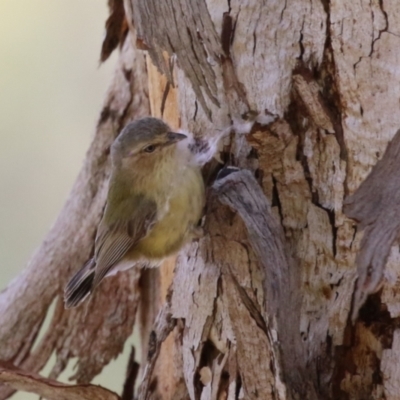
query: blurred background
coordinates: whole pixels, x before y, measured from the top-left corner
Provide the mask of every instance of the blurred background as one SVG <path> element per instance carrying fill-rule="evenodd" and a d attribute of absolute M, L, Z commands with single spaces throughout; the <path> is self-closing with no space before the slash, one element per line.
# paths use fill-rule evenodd
<path fill-rule="evenodd" d="M 104 25 L 108 15 L 106 0 L 0 0 L 0 222 L 0 291 L 23 269 L 32 253 L 40 244 L 64 203 L 81 166 L 87 149 L 92 138 L 105 93 L 112 76 L 116 58 L 115 54 L 104 64 L 99 67 L 99 55 L 104 32 Z M 120 394 L 132 337 L 125 347 L 124 353 L 94 381 Z M 15 400 L 33 400 L 39 397 L 21 392 L 11 397 Z M 71 373 L 74 363 L 70 362 L 67 372 L 60 379 L 66 382 Z"/>

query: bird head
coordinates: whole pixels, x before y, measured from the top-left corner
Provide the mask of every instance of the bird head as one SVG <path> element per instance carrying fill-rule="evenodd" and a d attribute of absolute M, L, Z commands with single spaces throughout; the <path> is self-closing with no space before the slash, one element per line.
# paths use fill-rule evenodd
<path fill-rule="evenodd" d="M 176 143 L 188 137 L 181 133 L 172 132 L 169 126 L 159 119 L 150 117 L 146 117 L 130 123 L 124 128 L 111 146 L 111 153 L 113 164 L 116 165 L 122 164 L 127 166 L 138 163 L 143 166 L 147 164 L 151 164 L 163 159 L 173 154 Z"/>

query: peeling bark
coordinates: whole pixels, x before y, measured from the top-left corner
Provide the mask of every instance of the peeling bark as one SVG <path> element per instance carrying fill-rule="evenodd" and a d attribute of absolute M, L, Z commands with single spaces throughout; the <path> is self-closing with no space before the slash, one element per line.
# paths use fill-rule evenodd
<path fill-rule="evenodd" d="M 136 309 L 139 301 L 139 290 L 131 290 L 137 288 L 140 275 L 139 270 L 132 270 L 124 276 L 120 275 L 109 279 L 85 306 L 72 310 L 65 310 L 63 306 L 63 288 L 73 272 L 80 268 L 91 255 L 95 233 L 105 202 L 109 169 L 109 147 L 121 128 L 132 118 L 143 116 L 149 113 L 144 55 L 135 53 L 129 37 L 122 49 L 113 81 L 107 94 L 97 127 L 94 139 L 86 157 L 85 163 L 77 179 L 64 208 L 39 249 L 30 261 L 27 267 L 0 295 L 0 358 L 31 372 L 39 372 L 55 350 L 57 359 L 50 377 L 57 378 L 72 357 L 78 357 L 78 369 L 74 377 L 78 382 L 87 383 L 101 371 L 103 367 L 120 353 L 126 340 L 132 332 Z M 49 329 L 39 343 L 33 348 L 36 336 L 50 305 L 55 299 L 56 307 Z M 0 398 L 7 398 L 13 391 L 8 387 L 0 387 Z"/>
<path fill-rule="evenodd" d="M 121 59 L 86 165 L 59 220 L 24 274 L 0 296 L 0 344 L 9 341 L 10 346 L 0 346 L 0 357 L 36 372 L 55 348 L 60 357 L 52 375 L 56 376 L 72 354 L 80 356 L 79 380 L 89 381 L 104 365 L 96 359 L 88 360 L 82 350 L 88 339 L 73 329 L 66 338 L 54 326 L 83 327 L 82 310 L 66 318 L 60 302 L 56 308 L 52 329 L 42 343 L 40 356 L 29 352 L 49 303 L 59 294 L 68 274 L 88 257 L 104 201 L 108 163 L 106 151 L 119 128 L 129 120 L 147 113 L 164 118 L 172 127 L 190 130 L 203 142 L 225 135 L 219 158 L 241 170 L 217 180 L 209 190 L 204 223 L 205 236 L 184 249 L 175 260 L 169 260 L 158 270 L 129 272 L 106 281 L 88 306 L 92 311 L 90 323 L 81 331 L 89 333 L 97 326 L 108 332 L 111 321 L 102 317 L 117 309 L 119 317 L 111 350 L 99 344 L 93 345 L 109 359 L 116 352 L 131 328 L 138 303 L 143 350 L 147 357 L 140 394 L 142 399 L 391 399 L 400 398 L 398 381 L 399 273 L 400 252 L 395 244 L 397 237 L 397 172 L 400 83 L 399 68 L 400 8 L 396 0 L 347 2 L 337 0 L 325 1 L 198 0 L 192 1 L 123 0 L 125 17 L 121 18 L 121 4 L 110 23 L 109 40 L 119 40 L 123 20 L 131 30 L 121 50 Z M 37 309 L 29 317 L 23 314 L 24 305 L 37 301 Z M 105 311 L 99 308 L 109 292 L 114 294 Z M 45 272 L 48 280 L 39 279 Z"/>
<path fill-rule="evenodd" d="M 8 367 L 6 363 L 0 361 L 0 381 L 6 383 L 14 388 L 38 394 L 49 400 L 89 400 L 95 398 L 99 400 L 119 400 L 119 397 L 114 393 L 98 386 L 90 385 L 67 385 L 29 373 L 19 370 L 14 367 Z"/>
<path fill-rule="evenodd" d="M 392 245 L 399 235 L 400 231 L 400 220 L 396 218 L 399 214 L 400 200 L 400 187 L 399 176 L 400 160 L 400 130 L 389 144 L 383 157 L 374 167 L 369 175 L 354 194 L 346 199 L 344 210 L 348 216 L 358 222 L 358 227 L 365 230 L 356 260 L 358 271 L 357 286 L 354 295 L 352 319 L 356 318 L 361 307 L 365 302 L 368 296 L 378 290 L 382 284 L 383 273 Z"/>

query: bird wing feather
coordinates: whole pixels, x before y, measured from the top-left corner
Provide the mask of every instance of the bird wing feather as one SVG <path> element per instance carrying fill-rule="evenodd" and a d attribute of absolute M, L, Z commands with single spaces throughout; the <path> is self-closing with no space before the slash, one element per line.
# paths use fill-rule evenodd
<path fill-rule="evenodd" d="M 97 285 L 107 274 L 113 267 L 117 263 L 121 260 L 129 249 L 136 243 L 147 235 L 156 221 L 157 210 L 156 203 L 143 200 L 135 203 L 135 207 L 129 219 L 119 219 L 110 224 L 103 218 L 99 225 L 95 243 L 95 253 L 96 269 L 93 287 Z"/>

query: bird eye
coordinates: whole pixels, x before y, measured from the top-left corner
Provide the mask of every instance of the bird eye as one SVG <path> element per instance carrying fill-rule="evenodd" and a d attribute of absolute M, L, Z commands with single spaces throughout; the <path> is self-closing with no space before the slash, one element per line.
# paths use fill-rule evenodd
<path fill-rule="evenodd" d="M 155 152 L 153 151 L 157 148 L 156 147 L 155 145 L 150 145 L 144 148 L 144 150 L 145 152 L 150 153 Z"/>

